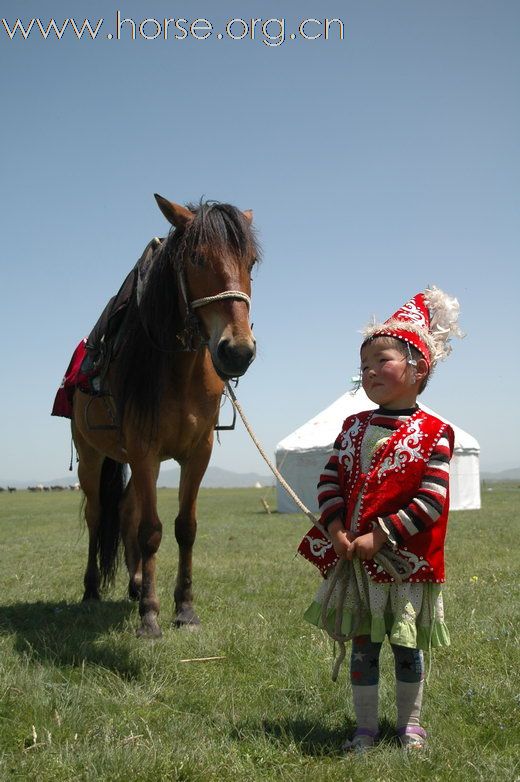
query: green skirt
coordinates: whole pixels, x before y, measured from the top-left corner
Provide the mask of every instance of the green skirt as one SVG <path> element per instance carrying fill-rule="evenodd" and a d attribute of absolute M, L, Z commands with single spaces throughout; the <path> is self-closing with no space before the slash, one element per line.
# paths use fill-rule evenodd
<path fill-rule="evenodd" d="M 329 586 L 328 578 L 323 581 L 313 601 L 304 614 L 304 618 L 313 625 L 334 632 L 336 628 L 337 606 L 341 602 L 341 633 L 348 636 L 355 630 L 355 635 L 370 635 L 372 642 L 382 642 L 387 635 L 392 644 L 425 650 L 450 644 L 449 632 L 445 623 L 441 584 L 428 582 L 399 584 L 374 582 L 368 576 L 360 561 L 354 558 L 343 597 L 338 583 L 335 587 L 328 602 L 324 625 L 323 618 L 323 606 Z"/>

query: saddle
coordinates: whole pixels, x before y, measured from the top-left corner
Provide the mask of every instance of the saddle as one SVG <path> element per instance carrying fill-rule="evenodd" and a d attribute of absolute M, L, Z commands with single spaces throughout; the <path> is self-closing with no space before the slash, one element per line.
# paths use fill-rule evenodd
<path fill-rule="evenodd" d="M 149 269 L 153 261 L 153 257 L 157 249 L 161 246 L 163 239 L 154 238 L 148 244 L 134 267 L 125 279 L 116 295 L 111 298 L 105 307 L 85 342 L 86 354 L 81 367 L 83 373 L 89 376 L 104 377 L 108 369 L 110 362 L 117 354 L 121 338 L 121 327 L 129 304 L 134 294 L 139 298 Z"/>
<path fill-rule="evenodd" d="M 81 341 L 74 352 L 54 401 L 51 415 L 72 418 L 72 399 L 76 388 L 93 396 L 103 395 L 103 381 L 108 371 L 111 361 L 116 357 L 121 340 L 123 321 L 134 292 L 139 299 L 144 286 L 147 273 L 153 261 L 153 256 L 164 240 L 155 237 L 147 245 L 140 258 L 125 279 L 116 295 L 110 299 L 87 338 Z"/>

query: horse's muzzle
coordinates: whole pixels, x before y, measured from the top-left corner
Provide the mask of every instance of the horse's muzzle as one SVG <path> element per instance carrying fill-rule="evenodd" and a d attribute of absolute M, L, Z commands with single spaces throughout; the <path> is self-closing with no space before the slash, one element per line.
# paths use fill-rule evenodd
<path fill-rule="evenodd" d="M 213 357 L 213 362 L 216 370 L 220 377 L 225 380 L 235 377 L 241 376 L 245 373 L 255 357 L 256 353 L 256 343 L 253 339 L 242 342 L 238 342 L 222 338 L 218 344 L 216 353 Z"/>

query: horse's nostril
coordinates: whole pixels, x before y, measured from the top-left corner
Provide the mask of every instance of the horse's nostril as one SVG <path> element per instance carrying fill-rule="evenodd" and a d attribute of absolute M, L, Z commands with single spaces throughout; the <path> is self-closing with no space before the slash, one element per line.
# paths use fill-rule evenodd
<path fill-rule="evenodd" d="M 218 362 L 221 368 L 225 373 L 230 375 L 243 374 L 255 357 L 255 344 L 247 342 L 237 344 L 227 339 L 222 339 L 219 343 L 217 350 L 217 354 Z"/>

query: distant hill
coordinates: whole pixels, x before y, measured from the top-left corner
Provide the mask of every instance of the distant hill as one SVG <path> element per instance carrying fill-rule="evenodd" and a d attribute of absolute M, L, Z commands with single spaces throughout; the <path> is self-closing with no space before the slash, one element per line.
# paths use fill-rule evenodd
<path fill-rule="evenodd" d="M 273 486 L 275 482 L 274 476 L 266 474 L 259 474 L 254 472 L 246 473 L 238 473 L 210 465 L 203 479 L 202 486 L 209 488 L 242 488 L 253 487 L 259 484 L 263 487 Z M 29 486 L 41 485 L 46 486 L 62 486 L 67 487 L 77 482 L 77 476 L 75 472 L 71 472 L 67 476 L 45 481 L 32 480 L 20 481 L 9 481 L 5 479 L 0 479 L 0 487 L 6 489 L 8 485 L 20 489 L 25 489 Z M 481 480 L 492 481 L 520 481 L 520 467 L 496 472 L 485 471 L 480 474 Z M 159 477 L 158 487 L 174 488 L 178 486 L 180 471 L 178 467 L 162 471 Z"/>
<path fill-rule="evenodd" d="M 262 487 L 274 485 L 274 476 L 262 475 L 254 472 L 248 473 L 237 473 L 213 466 L 210 466 L 207 470 L 202 482 L 202 486 L 208 488 L 243 488 L 256 486 L 259 483 Z M 180 468 L 174 468 L 174 469 L 162 471 L 158 480 L 158 486 L 171 488 L 178 486 L 179 482 Z"/>
<path fill-rule="evenodd" d="M 497 472 L 481 472 L 481 479 L 491 481 L 520 481 L 520 467 Z"/>
<path fill-rule="evenodd" d="M 210 466 L 206 472 L 202 483 L 202 487 L 213 488 L 242 488 L 253 487 L 259 484 L 263 487 L 274 485 L 274 477 L 269 475 L 263 475 L 256 473 L 237 473 L 216 467 Z M 6 489 L 8 485 L 20 489 L 25 489 L 29 486 L 62 486 L 67 487 L 77 482 L 77 476 L 75 472 L 71 472 L 67 476 L 46 481 L 33 480 L 21 481 L 11 481 L 0 479 L 0 486 Z M 159 487 L 173 488 L 178 487 L 180 471 L 178 467 L 170 470 L 163 470 L 159 476 L 158 483 Z"/>

